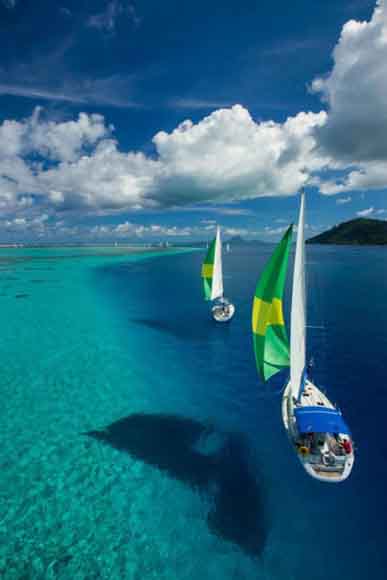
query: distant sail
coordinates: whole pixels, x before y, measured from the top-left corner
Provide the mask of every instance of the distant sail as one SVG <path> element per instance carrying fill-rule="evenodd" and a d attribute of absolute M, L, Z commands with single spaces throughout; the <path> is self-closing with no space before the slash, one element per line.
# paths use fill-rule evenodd
<path fill-rule="evenodd" d="M 218 226 L 217 230 L 215 248 L 214 265 L 212 286 L 211 297 L 212 300 L 223 297 L 223 284 L 222 261 L 222 246 L 220 234 L 220 229 Z"/>
<path fill-rule="evenodd" d="M 304 238 L 304 214 L 305 208 L 304 193 L 302 193 L 298 227 L 294 268 L 291 313 L 291 342 L 290 346 L 291 370 L 291 385 L 293 396 L 298 399 L 302 386 L 305 368 L 305 352 L 306 306 L 305 291 Z"/>
<path fill-rule="evenodd" d="M 221 247 L 220 230 L 218 227 L 216 237 L 211 243 L 202 266 L 202 270 L 201 274 L 203 281 L 204 296 L 206 300 L 214 300 L 223 297 L 223 285 L 222 264 Z"/>
<path fill-rule="evenodd" d="M 253 304 L 252 319 L 253 340 L 257 369 L 261 377 L 265 381 L 284 368 L 289 366 L 289 343 L 284 321 L 282 305 L 282 298 L 285 285 L 289 254 L 292 236 L 292 226 L 290 226 L 273 253 L 262 274 L 257 285 Z"/>

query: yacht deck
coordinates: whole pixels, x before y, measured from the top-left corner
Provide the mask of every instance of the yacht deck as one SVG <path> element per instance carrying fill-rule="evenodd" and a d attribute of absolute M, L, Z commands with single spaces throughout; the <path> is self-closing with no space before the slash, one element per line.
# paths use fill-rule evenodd
<path fill-rule="evenodd" d="M 307 380 L 305 388 L 301 396 L 301 406 L 324 406 L 330 408 L 335 408 L 332 404 L 327 398 L 320 390 L 316 388 L 311 386 L 311 384 Z"/>

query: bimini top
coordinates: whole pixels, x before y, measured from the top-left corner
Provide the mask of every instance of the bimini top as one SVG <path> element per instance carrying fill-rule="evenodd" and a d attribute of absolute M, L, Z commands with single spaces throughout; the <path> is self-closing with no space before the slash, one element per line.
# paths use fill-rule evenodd
<path fill-rule="evenodd" d="M 319 406 L 308 406 L 304 407 L 299 407 L 295 409 L 295 415 L 298 431 L 301 433 L 311 433 L 316 432 L 321 433 L 346 434 L 350 435 L 350 431 L 343 418 L 340 412 L 336 409 Z"/>

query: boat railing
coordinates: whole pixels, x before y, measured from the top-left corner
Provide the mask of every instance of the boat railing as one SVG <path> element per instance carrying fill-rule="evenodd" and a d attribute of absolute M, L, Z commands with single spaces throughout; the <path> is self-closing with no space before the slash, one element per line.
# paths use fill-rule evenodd
<path fill-rule="evenodd" d="M 325 465 L 321 463 L 314 463 L 314 466 L 317 467 L 319 471 L 324 472 L 334 472 L 341 473 L 343 470 L 344 464 L 337 464 L 330 466 Z"/>

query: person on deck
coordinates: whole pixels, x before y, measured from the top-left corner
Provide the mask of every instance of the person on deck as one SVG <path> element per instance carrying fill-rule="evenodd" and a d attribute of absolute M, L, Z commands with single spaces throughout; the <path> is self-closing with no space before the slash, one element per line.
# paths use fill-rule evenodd
<path fill-rule="evenodd" d="M 348 439 L 344 439 L 342 443 L 342 445 L 346 453 L 349 454 L 352 452 L 352 447 L 351 443 Z"/>

